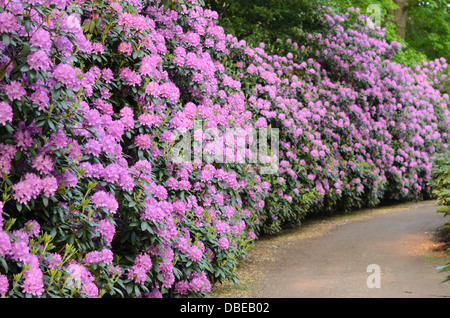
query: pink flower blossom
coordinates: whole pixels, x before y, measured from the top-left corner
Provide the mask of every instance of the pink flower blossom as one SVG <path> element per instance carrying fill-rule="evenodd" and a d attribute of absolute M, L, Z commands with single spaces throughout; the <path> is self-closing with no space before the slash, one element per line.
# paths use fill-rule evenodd
<path fill-rule="evenodd" d="M 109 249 L 106 248 L 100 251 L 92 251 L 86 254 L 84 258 L 84 263 L 87 264 L 98 263 L 102 262 L 106 264 L 111 264 L 113 260 L 113 252 Z"/>
<path fill-rule="evenodd" d="M 41 88 L 31 94 L 30 99 L 34 104 L 38 105 L 38 110 L 42 111 L 48 109 L 49 105 L 48 104 L 50 100 L 50 99 L 48 95 L 49 91 L 47 89 Z"/>
<path fill-rule="evenodd" d="M 30 39 L 30 45 L 33 47 L 39 48 L 47 52 L 50 51 L 52 43 L 50 35 L 50 33 L 46 30 L 42 28 L 38 28 L 32 35 Z"/>
<path fill-rule="evenodd" d="M 127 274 L 128 279 L 133 280 L 138 283 L 141 284 L 145 283 L 145 282 L 147 278 L 147 272 L 151 269 L 152 265 L 151 257 L 147 254 L 141 254 L 136 257 L 134 261 L 134 265 L 130 268 Z"/>
<path fill-rule="evenodd" d="M 160 87 L 160 96 L 165 98 L 169 100 L 171 103 L 175 104 L 178 100 L 180 93 L 179 89 L 178 88 L 174 83 L 169 82 L 162 84 Z"/>
<path fill-rule="evenodd" d="M 45 260 L 45 264 L 51 269 L 55 268 L 59 265 L 62 260 L 62 256 L 60 254 L 56 253 L 52 253 L 52 254 L 48 256 L 49 257 Z"/>
<path fill-rule="evenodd" d="M 39 194 L 43 188 L 42 181 L 38 176 L 32 173 L 27 173 L 23 179 L 12 186 L 13 194 L 13 198 L 19 202 L 19 203 L 26 204 L 32 199 L 36 199 Z"/>
<path fill-rule="evenodd" d="M 103 191 L 99 191 L 97 192 L 91 196 L 91 202 L 94 204 L 95 208 L 104 208 L 113 214 L 117 212 L 119 206 L 117 201 L 113 193 Z"/>
<path fill-rule="evenodd" d="M 17 99 L 18 100 L 20 100 L 25 94 L 26 96 L 26 92 L 25 90 L 20 82 L 15 80 L 16 81 L 13 81 L 5 87 L 5 93 L 10 100 L 13 101 Z"/>
<path fill-rule="evenodd" d="M 113 78 L 114 78 L 113 73 L 110 68 L 106 68 L 101 71 L 101 77 L 106 83 L 110 83 Z"/>
<path fill-rule="evenodd" d="M 42 271 L 37 267 L 32 267 L 29 269 L 23 274 L 24 280 L 22 287 L 23 287 L 23 292 L 29 294 L 34 295 L 39 297 L 44 293 L 43 275 Z"/>
<path fill-rule="evenodd" d="M 51 61 L 47 54 L 44 50 L 37 50 L 39 51 L 32 52 L 28 55 L 27 60 L 28 64 L 30 65 L 30 69 L 47 71 L 48 69 L 49 71 L 52 62 Z"/>
<path fill-rule="evenodd" d="M 4 257 L 9 254 L 12 247 L 10 239 L 8 233 L 4 232 L 5 231 L 0 230 L 0 254 L 3 258 Z"/>
<path fill-rule="evenodd" d="M 7 122 L 11 122 L 13 119 L 13 111 L 11 107 L 8 103 L 4 102 L 0 102 L 0 124 L 4 126 L 5 126 Z"/>
<path fill-rule="evenodd" d="M 15 15 L 10 12 L 6 11 L 5 11 L 1 13 L 0 14 L 0 33 L 14 33 L 18 31 L 20 26 L 19 25 L 15 16 Z"/>
<path fill-rule="evenodd" d="M 96 42 L 92 44 L 93 53 L 96 54 L 103 54 L 104 52 L 104 48 L 102 44 L 103 43 Z"/>
<path fill-rule="evenodd" d="M 161 57 L 158 55 L 153 55 L 151 56 L 146 56 L 142 58 L 141 64 L 139 68 L 139 72 L 144 75 L 151 75 L 153 72 L 159 65 L 162 61 Z"/>
<path fill-rule="evenodd" d="M 60 64 L 55 67 L 53 71 L 53 75 L 56 81 L 58 81 L 65 85 L 69 88 L 73 89 L 77 91 L 80 85 L 80 83 L 79 78 L 78 78 L 76 69 L 71 66 L 68 64 Z"/>
<path fill-rule="evenodd" d="M 154 82 L 150 82 L 146 87 L 145 89 L 145 93 L 148 95 L 155 97 L 159 97 L 160 95 L 160 87 L 158 83 Z"/>
<path fill-rule="evenodd" d="M 222 237 L 218 239 L 218 244 L 220 249 L 225 250 L 227 250 L 229 246 L 229 242 L 227 238 L 226 237 Z"/>
<path fill-rule="evenodd" d="M 98 221 L 97 225 L 98 224 L 101 237 L 106 241 L 107 245 L 110 245 L 114 237 L 116 230 L 114 225 L 107 219 L 103 219 L 103 220 Z"/>
<path fill-rule="evenodd" d="M 135 139 L 135 143 L 138 148 L 144 150 L 149 149 L 152 145 L 152 141 L 150 137 L 148 135 L 144 134 L 139 134 Z"/>
<path fill-rule="evenodd" d="M 43 178 L 41 182 L 42 186 L 42 191 L 44 196 L 48 198 L 51 196 L 53 196 L 56 192 L 58 188 L 58 184 L 57 179 L 53 176 L 48 176 L 44 178 Z"/>
<path fill-rule="evenodd" d="M 42 153 L 37 155 L 33 161 L 33 163 L 32 167 L 36 169 L 39 172 L 43 174 L 49 174 L 54 169 L 53 167 L 53 163 L 52 158 L 48 155 L 44 153 Z"/>
<path fill-rule="evenodd" d="M 188 247 L 187 254 L 188 259 L 189 259 L 194 262 L 200 261 L 203 255 L 201 248 L 196 245 L 191 245 Z"/>
<path fill-rule="evenodd" d="M 27 235 L 30 237 L 36 237 L 39 235 L 40 231 L 40 226 L 38 222 L 34 220 L 30 220 L 25 223 L 25 227 L 27 232 Z"/>
<path fill-rule="evenodd" d="M 119 77 L 125 80 L 127 84 L 127 85 L 134 86 L 135 86 L 141 83 L 142 79 L 142 77 L 138 74 L 132 70 L 128 67 L 124 67 L 126 68 L 121 68 L 119 71 Z"/>
<path fill-rule="evenodd" d="M 7 276 L 0 274 L 0 295 L 1 295 L 5 296 L 9 288 L 9 284 Z"/>
<path fill-rule="evenodd" d="M 127 42 L 121 42 L 118 48 L 118 51 L 121 53 L 126 53 L 127 55 L 131 55 L 133 51 L 131 43 Z"/>

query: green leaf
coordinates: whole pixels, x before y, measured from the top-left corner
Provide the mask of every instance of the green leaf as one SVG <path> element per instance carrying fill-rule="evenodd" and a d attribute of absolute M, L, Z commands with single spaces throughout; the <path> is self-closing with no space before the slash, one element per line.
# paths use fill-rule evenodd
<path fill-rule="evenodd" d="M 436 208 L 437 212 L 442 213 L 450 214 L 450 206 L 440 206 Z"/>
<path fill-rule="evenodd" d="M 27 18 L 24 23 L 25 29 L 27 33 L 32 33 L 33 31 L 31 27 L 31 21 Z"/>
<path fill-rule="evenodd" d="M 142 222 L 141 225 L 141 230 L 143 231 L 147 231 L 151 229 L 148 223 L 146 222 Z"/>
<path fill-rule="evenodd" d="M 3 33 L 2 36 L 2 40 L 5 46 L 9 46 L 10 43 L 11 45 L 11 40 L 10 36 L 6 33 Z"/>
<path fill-rule="evenodd" d="M 128 285 L 127 283 L 126 290 L 128 294 L 131 294 L 133 290 L 133 285 L 134 285 L 131 281 Z"/>
<path fill-rule="evenodd" d="M 22 153 L 20 150 L 16 152 L 15 156 L 14 160 L 15 158 L 15 161 L 19 161 L 21 158 Z"/>
<path fill-rule="evenodd" d="M 6 74 L 7 65 L 5 64 L 4 66 L 3 64 L 0 68 L 0 81 L 3 80 Z"/>
<path fill-rule="evenodd" d="M 90 22 L 89 27 L 89 31 L 90 33 L 94 33 L 96 25 L 95 21 L 93 20 L 91 21 Z"/>
<path fill-rule="evenodd" d="M 8 272 L 8 266 L 5 259 L 2 257 L 0 257 L 2 265 L 4 269 L 5 274 L 9 273 Z"/>

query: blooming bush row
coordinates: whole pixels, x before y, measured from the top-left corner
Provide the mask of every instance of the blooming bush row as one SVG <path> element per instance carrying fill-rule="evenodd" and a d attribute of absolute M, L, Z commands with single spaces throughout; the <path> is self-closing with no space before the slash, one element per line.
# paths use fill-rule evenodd
<path fill-rule="evenodd" d="M 324 9 L 323 16 L 330 29 L 329 37 L 311 36 L 309 43 L 277 43 L 272 54 L 265 52 L 264 45 L 254 49 L 225 32 L 216 23 L 217 13 L 204 9 L 194 0 L 172 2 L 155 0 L 105 1 L 30 0 L 1 2 L 0 17 L 0 150 L 1 189 L 0 248 L 0 295 L 7 297 L 160 297 L 206 296 L 215 281 L 236 280 L 235 268 L 258 235 L 278 232 L 285 222 L 297 222 L 308 212 L 376 205 L 384 198 L 405 199 L 431 195 L 427 184 L 430 174 L 432 154 L 448 143 L 448 96 L 440 94 L 437 86 L 447 65 L 438 60 L 413 70 L 389 61 L 397 46 L 384 42 L 381 30 L 369 30 L 356 10 L 341 18 Z M 279 138 L 278 171 L 272 174 L 261 173 L 268 156 L 261 155 L 258 162 L 204 160 L 221 152 L 215 140 L 203 135 L 209 129 L 224 134 L 231 129 L 250 132 L 254 128 L 279 128 Z M 191 131 L 194 137 L 193 160 L 175 161 L 173 155 L 182 133 Z M 269 136 L 269 155 L 275 153 Z M 245 151 L 243 159 L 250 159 L 252 151 Z"/>
<path fill-rule="evenodd" d="M 444 59 L 428 62 L 411 69 L 389 61 L 400 47 L 398 43 L 388 44 L 383 37 L 383 30 L 368 27 L 364 16 L 352 8 L 343 16 L 334 15 L 329 9 L 323 8 L 324 20 L 329 26 L 330 32 L 325 39 L 321 34 L 309 36 L 309 43 L 300 44 L 289 42 L 276 44 L 277 55 L 265 53 L 263 44 L 258 48 L 247 48 L 245 42 L 231 38 L 228 57 L 238 70 L 240 80 L 248 86 L 249 104 L 257 119 L 281 130 L 280 170 L 278 174 L 269 176 L 272 193 L 267 197 L 262 228 L 267 233 L 276 233 L 285 221 L 293 222 L 308 212 L 343 210 L 377 205 L 382 200 L 407 200 L 430 197 L 429 179 L 431 175 L 432 157 L 436 151 L 448 151 L 449 129 L 449 96 L 439 92 L 440 85 L 448 72 L 448 65 Z"/>

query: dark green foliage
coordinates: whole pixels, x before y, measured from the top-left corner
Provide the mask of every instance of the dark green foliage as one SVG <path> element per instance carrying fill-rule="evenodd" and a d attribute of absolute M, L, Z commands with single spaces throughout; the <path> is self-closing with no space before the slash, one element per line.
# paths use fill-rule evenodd
<path fill-rule="evenodd" d="M 430 184 L 433 188 L 433 192 L 437 197 L 439 206 L 438 211 L 446 214 L 450 214 L 450 153 L 443 153 L 438 155 L 433 162 L 432 175 L 432 179 Z"/>
<path fill-rule="evenodd" d="M 449 12 L 450 1 L 446 0 L 434 1 L 422 1 L 416 0 L 410 1 L 409 10 L 409 20 L 407 25 L 406 42 L 412 47 L 419 51 L 424 53 L 428 58 L 433 59 L 444 57 L 447 61 L 450 60 L 450 10 Z"/>
<path fill-rule="evenodd" d="M 432 179 L 430 184 L 433 188 L 433 193 L 437 196 L 438 202 L 438 206 L 437 211 L 444 214 L 446 216 L 450 214 L 450 153 L 442 153 L 436 157 L 433 163 L 432 175 Z M 441 272 L 450 271 L 450 262 L 443 266 L 439 266 L 438 268 Z M 450 281 L 450 275 L 449 273 L 445 281 Z M 450 221 L 445 224 L 450 230 Z M 450 240 L 450 236 L 448 239 Z"/>
<path fill-rule="evenodd" d="M 318 9 L 320 5 L 320 1 L 314 0 L 259 0 L 251 1 L 229 0 L 205 0 L 206 6 L 219 13 L 219 25 L 223 26 L 226 33 L 232 34 L 238 38 L 244 40 L 253 45 L 257 45 L 261 42 L 268 44 L 275 42 L 278 37 L 283 40 L 290 38 L 295 41 L 300 41 L 305 38 L 309 33 L 324 32 L 325 28 L 320 20 L 320 15 Z"/>

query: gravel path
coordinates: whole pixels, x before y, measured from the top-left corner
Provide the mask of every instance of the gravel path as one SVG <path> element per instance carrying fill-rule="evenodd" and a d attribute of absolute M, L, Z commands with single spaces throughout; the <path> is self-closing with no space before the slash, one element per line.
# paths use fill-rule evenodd
<path fill-rule="evenodd" d="M 367 298 L 373 297 L 382 298 L 401 298 L 410 297 L 423 298 L 450 297 L 450 283 L 441 283 L 448 273 L 439 273 L 436 269 L 436 260 L 433 256 L 436 245 L 432 240 L 432 234 L 449 219 L 437 213 L 432 201 L 398 209 L 392 212 L 352 221 L 342 224 L 319 236 L 290 240 L 288 244 L 273 250 L 272 261 L 266 263 L 263 277 L 256 287 L 255 298 L 301 298 L 305 297 L 324 298 L 330 297 Z M 380 270 L 379 280 L 375 277 L 377 270 L 367 271 L 370 264 L 376 264 Z M 439 257 L 445 257 L 449 255 L 442 251 Z"/>

